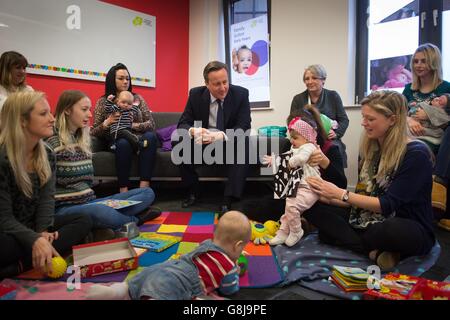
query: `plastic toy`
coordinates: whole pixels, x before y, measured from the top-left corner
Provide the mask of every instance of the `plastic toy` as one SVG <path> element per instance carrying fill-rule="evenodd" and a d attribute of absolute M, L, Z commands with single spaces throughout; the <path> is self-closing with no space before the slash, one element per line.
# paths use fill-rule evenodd
<path fill-rule="evenodd" d="M 67 267 L 67 263 L 66 262 L 63 258 L 58 256 L 59 257 L 53 257 L 52 260 L 52 268 L 51 272 L 49 269 L 47 272 L 47 276 L 51 278 L 58 278 L 62 276 L 63 276 L 66 271 Z"/>
<path fill-rule="evenodd" d="M 279 223 L 272 220 L 268 220 L 263 224 L 256 222 L 251 222 L 252 229 L 252 233 L 251 240 L 257 245 L 262 244 L 266 244 L 270 239 L 274 237 L 276 233 L 279 228 Z"/>
<path fill-rule="evenodd" d="M 248 260 L 243 253 L 242 253 L 238 259 L 237 263 L 240 269 L 239 276 L 243 276 L 247 270 L 248 268 Z"/>

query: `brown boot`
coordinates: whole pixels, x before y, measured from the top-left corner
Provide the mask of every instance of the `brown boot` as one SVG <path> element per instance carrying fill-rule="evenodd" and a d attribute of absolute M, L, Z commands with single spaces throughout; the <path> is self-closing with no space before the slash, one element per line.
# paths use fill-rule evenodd
<path fill-rule="evenodd" d="M 383 251 L 377 256 L 376 261 L 377 265 L 379 266 L 382 271 L 386 271 L 392 269 L 399 263 L 400 259 L 400 254 L 398 253 Z"/>
<path fill-rule="evenodd" d="M 433 181 L 432 194 L 432 206 L 443 211 L 447 211 L 446 210 L 447 188 L 443 185 L 437 182 Z"/>
<path fill-rule="evenodd" d="M 441 219 L 438 224 L 439 227 L 448 231 L 450 231 L 450 219 Z"/>

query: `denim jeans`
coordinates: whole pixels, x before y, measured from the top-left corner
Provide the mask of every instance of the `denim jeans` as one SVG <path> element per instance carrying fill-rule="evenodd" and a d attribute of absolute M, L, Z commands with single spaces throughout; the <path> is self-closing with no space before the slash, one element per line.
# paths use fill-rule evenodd
<path fill-rule="evenodd" d="M 154 132 L 146 131 L 140 138 L 140 140 L 146 139 L 148 142 L 148 146 L 144 148 L 140 147 L 140 152 L 138 156 L 139 160 L 139 173 L 141 181 L 150 181 L 152 176 L 153 170 L 155 163 L 157 144 L 157 138 Z M 124 139 L 118 139 L 116 142 L 116 149 L 115 153 L 116 157 L 116 168 L 118 179 L 119 187 L 127 187 L 129 183 L 129 179 L 133 155 L 133 150 L 129 142 Z"/>
<path fill-rule="evenodd" d="M 93 228 L 109 228 L 114 230 L 118 229 L 123 225 L 130 222 L 137 222 L 138 218 L 134 216 L 139 214 L 149 207 L 153 202 L 155 198 L 155 195 L 152 189 L 147 187 L 148 188 L 136 188 L 124 193 L 119 193 L 108 197 L 100 198 L 91 201 L 84 204 L 74 205 L 68 205 L 57 208 L 55 212 L 58 215 L 64 215 L 74 213 L 82 213 L 90 216 L 93 222 Z M 96 202 L 106 200 L 108 199 L 142 201 L 141 203 L 137 204 L 117 210 L 108 206 L 101 204 L 95 204 Z"/>

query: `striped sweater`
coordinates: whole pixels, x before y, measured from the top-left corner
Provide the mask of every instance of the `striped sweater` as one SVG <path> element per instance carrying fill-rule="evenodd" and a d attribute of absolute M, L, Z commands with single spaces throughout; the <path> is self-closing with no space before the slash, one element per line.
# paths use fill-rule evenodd
<path fill-rule="evenodd" d="M 68 151 L 62 146 L 58 135 L 56 134 L 47 139 L 47 143 L 51 146 L 55 153 L 56 157 L 56 182 L 55 205 L 56 208 L 65 205 L 72 205 L 83 204 L 96 198 L 94 192 L 91 188 L 93 183 L 93 169 L 92 158 L 80 149 L 76 147 L 75 152 Z"/>
<path fill-rule="evenodd" d="M 116 141 L 115 137 L 120 130 L 128 129 L 131 133 L 132 129 L 133 120 L 139 116 L 139 109 L 135 104 L 129 109 L 122 109 L 117 105 L 106 99 L 105 108 L 107 113 L 107 117 L 114 113 L 118 112 L 120 113 L 120 117 L 118 121 L 110 125 L 110 134 L 112 139 Z"/>
<path fill-rule="evenodd" d="M 233 278 L 228 278 L 227 275 L 232 274 L 237 274 L 236 266 L 225 253 L 212 250 L 194 257 L 193 262 L 196 266 L 198 270 L 200 280 L 204 289 L 206 294 L 211 292 L 216 289 L 222 289 L 228 286 L 234 285 Z M 231 280 L 231 283 L 227 283 Z"/>

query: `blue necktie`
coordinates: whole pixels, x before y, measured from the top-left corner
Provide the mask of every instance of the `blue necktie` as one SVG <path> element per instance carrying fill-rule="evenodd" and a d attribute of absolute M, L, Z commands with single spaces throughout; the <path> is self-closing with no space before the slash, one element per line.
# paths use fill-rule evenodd
<path fill-rule="evenodd" d="M 218 105 L 217 113 L 216 128 L 221 131 L 224 131 L 224 119 L 223 112 L 222 101 L 218 99 L 216 100 Z"/>

